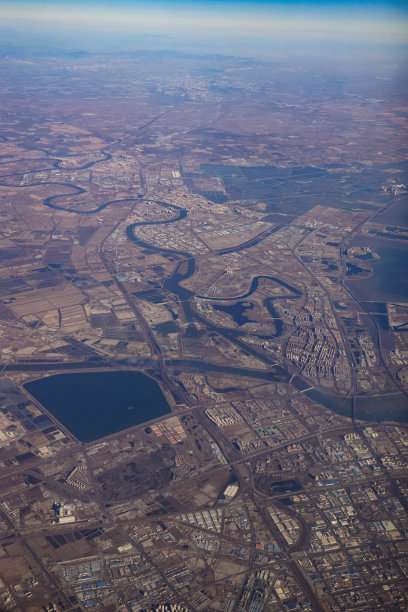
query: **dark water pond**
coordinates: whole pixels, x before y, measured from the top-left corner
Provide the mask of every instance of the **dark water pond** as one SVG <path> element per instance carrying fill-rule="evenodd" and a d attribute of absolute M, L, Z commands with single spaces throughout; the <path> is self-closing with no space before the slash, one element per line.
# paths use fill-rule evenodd
<path fill-rule="evenodd" d="M 394 393 L 372 396 L 365 396 L 355 397 L 354 402 L 354 418 L 369 421 L 387 421 L 408 422 L 408 401 L 406 397 L 403 393 Z M 352 403 L 351 399 L 346 399 L 339 396 L 323 393 L 315 389 L 311 389 L 304 392 L 308 397 L 336 413 L 351 418 L 352 416 Z"/>
<path fill-rule="evenodd" d="M 170 413 L 170 407 L 158 384 L 151 378 L 139 372 L 123 371 L 59 374 L 35 380 L 24 385 L 28 392 L 33 396 L 80 441 L 89 442 L 161 416 Z"/>
<path fill-rule="evenodd" d="M 233 305 L 224 305 L 214 304 L 214 309 L 225 312 L 230 315 L 239 326 L 251 321 L 245 313 L 253 308 L 253 304 L 246 302 L 238 302 Z"/>
<path fill-rule="evenodd" d="M 376 216 L 375 221 L 381 223 L 398 226 L 407 227 L 408 225 L 408 196 L 400 196 L 398 200 L 392 207 Z"/>
<path fill-rule="evenodd" d="M 373 260 L 370 264 L 373 268 L 373 274 L 368 278 L 359 279 L 355 281 L 351 280 L 346 281 L 346 285 L 359 301 L 367 301 L 388 302 L 392 301 L 401 302 L 406 302 L 408 298 L 408 245 L 400 241 L 393 241 L 384 239 L 359 236 L 351 241 L 350 246 L 368 246 L 379 255 L 381 259 Z"/>
<path fill-rule="evenodd" d="M 356 398 L 355 411 L 355 418 L 370 421 L 385 421 L 389 420 L 401 422 L 408 422 L 408 401 L 405 395 L 401 393 L 395 393 L 368 397 L 362 397 Z"/>

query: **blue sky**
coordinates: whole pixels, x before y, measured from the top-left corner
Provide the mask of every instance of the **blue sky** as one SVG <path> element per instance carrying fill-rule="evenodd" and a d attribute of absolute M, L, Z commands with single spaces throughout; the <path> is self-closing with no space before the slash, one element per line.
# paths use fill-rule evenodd
<path fill-rule="evenodd" d="M 57 31 L 61 29 L 88 30 L 94 33 L 106 31 L 120 33 L 186 36 L 237 38 L 276 38 L 310 41 L 328 40 L 347 42 L 408 42 L 408 0 L 370 0 L 334 2 L 323 0 L 313 2 L 284 0 L 277 2 L 269 0 L 204 0 L 173 1 L 153 0 L 123 0 L 116 2 L 105 0 L 84 0 L 80 2 L 57 0 L 0 0 L 0 22 L 4 28 Z"/>

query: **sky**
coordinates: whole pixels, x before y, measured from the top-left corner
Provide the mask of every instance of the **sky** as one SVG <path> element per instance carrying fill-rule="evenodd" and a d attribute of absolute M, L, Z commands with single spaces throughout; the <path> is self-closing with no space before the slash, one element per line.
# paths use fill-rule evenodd
<path fill-rule="evenodd" d="M 254 40 L 333 41 L 356 43 L 408 43 L 408 0 L 393 0 L 385 1 L 371 0 L 332 2 L 326 0 L 316 1 L 284 1 L 258 0 L 251 2 L 247 0 L 207 0 L 169 1 L 157 0 L 142 1 L 134 0 L 111 1 L 97 0 L 67 1 L 59 0 L 0 0 L 0 28 L 29 33 L 50 31 L 55 35 L 59 31 L 89 32 L 93 34 L 116 33 L 173 37 L 186 37 Z"/>

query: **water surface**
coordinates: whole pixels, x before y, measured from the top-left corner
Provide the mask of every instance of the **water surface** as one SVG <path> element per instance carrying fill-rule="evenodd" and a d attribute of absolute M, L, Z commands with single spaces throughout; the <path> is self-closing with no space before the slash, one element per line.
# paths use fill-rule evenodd
<path fill-rule="evenodd" d="M 368 278 L 361 278 L 355 281 L 347 280 L 346 285 L 359 301 L 390 302 L 408 302 L 408 245 L 402 241 L 391 240 L 362 236 L 358 236 L 350 242 L 350 246 L 368 246 L 379 255 L 380 259 L 369 261 L 374 273 Z"/>
<path fill-rule="evenodd" d="M 35 380 L 24 385 L 27 391 L 75 436 L 80 441 L 89 442 L 164 415 L 170 412 L 170 408 L 165 397 L 158 384 L 151 378 L 139 372 L 127 371 L 113 371 L 109 372 L 100 372 L 65 374 L 59 374 Z"/>

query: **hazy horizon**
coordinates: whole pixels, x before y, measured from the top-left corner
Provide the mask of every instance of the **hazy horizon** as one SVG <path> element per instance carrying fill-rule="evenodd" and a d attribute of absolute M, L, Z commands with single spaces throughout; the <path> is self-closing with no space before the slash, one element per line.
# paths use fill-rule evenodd
<path fill-rule="evenodd" d="M 102 43 L 105 36 L 111 40 L 122 35 L 124 44 L 129 44 L 130 37 L 142 37 L 151 43 L 156 40 L 160 47 L 165 39 L 171 47 L 176 49 L 188 43 L 206 48 L 214 42 L 215 50 L 246 48 L 254 53 L 261 52 L 266 53 L 276 45 L 361 45 L 408 44 L 408 9 L 404 2 L 346 2 L 342 3 L 324 2 L 241 2 L 225 0 L 178 2 L 139 2 L 130 0 L 118 3 L 90 0 L 79 4 L 55 1 L 2 1 L 0 3 L 0 18 L 3 41 L 17 37 L 38 37 L 44 41 L 60 37 L 60 42 L 71 39 L 77 44 L 82 41 L 84 47 L 92 48 L 92 41 Z"/>

